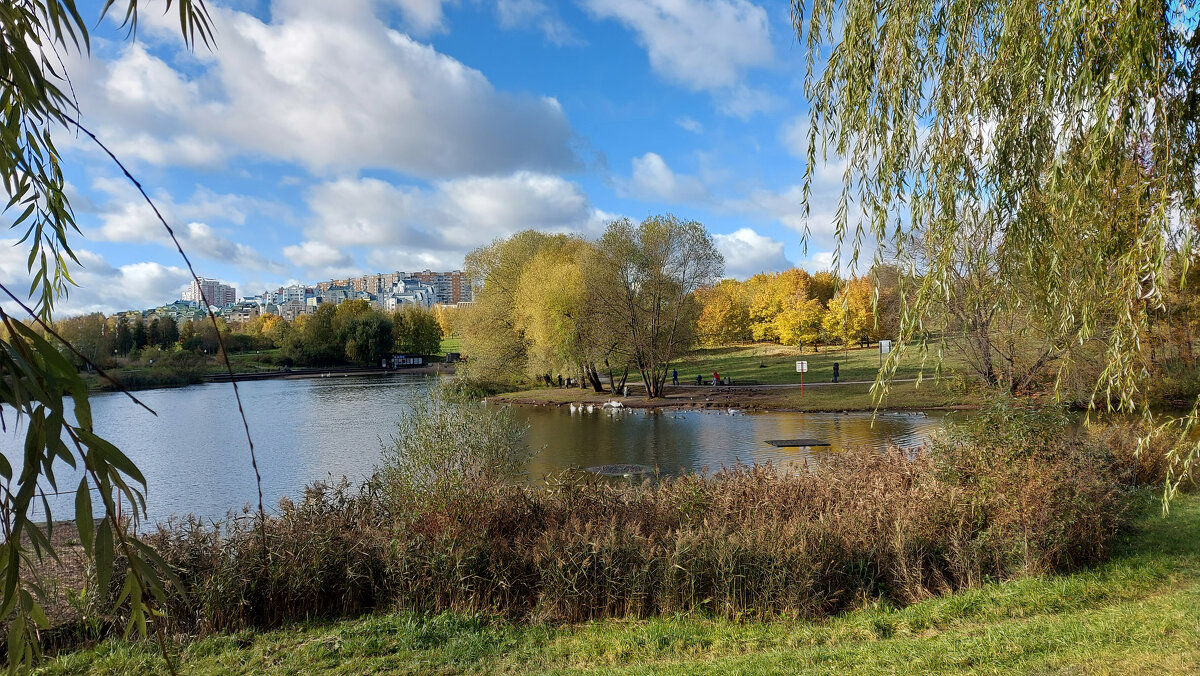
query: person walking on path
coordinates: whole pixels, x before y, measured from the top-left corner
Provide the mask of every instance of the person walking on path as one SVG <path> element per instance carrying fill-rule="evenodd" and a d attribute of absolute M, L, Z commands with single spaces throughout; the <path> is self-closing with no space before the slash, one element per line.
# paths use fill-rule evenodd
<path fill-rule="evenodd" d="M 718 372 L 714 370 L 713 375 L 713 385 L 720 385 L 721 383 L 720 377 Z"/>
<path fill-rule="evenodd" d="M 676 369 L 672 369 L 672 382 L 673 386 L 679 386 L 678 374 Z"/>
<path fill-rule="evenodd" d="M 839 364 L 836 362 L 834 362 L 833 367 L 833 377 L 832 382 L 836 384 L 839 380 Z"/>
<path fill-rule="evenodd" d="M 703 385 L 702 380 L 702 376 L 701 374 L 697 374 L 696 378 L 696 382 L 697 386 Z"/>

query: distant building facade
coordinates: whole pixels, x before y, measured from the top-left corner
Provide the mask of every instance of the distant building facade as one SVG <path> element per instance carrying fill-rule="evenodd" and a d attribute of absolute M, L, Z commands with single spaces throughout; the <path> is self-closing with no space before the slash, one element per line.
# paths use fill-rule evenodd
<path fill-rule="evenodd" d="M 237 301 L 236 288 L 222 283 L 220 281 L 201 277 L 192 281 L 188 288 L 184 290 L 182 300 L 195 303 L 199 306 L 204 307 L 208 306 L 225 307 Z"/>
<path fill-rule="evenodd" d="M 461 271 L 437 272 L 426 270 L 421 272 L 413 272 L 410 276 L 428 284 L 433 287 L 435 295 L 435 303 L 449 305 L 472 300 L 471 287 L 469 281 Z"/>

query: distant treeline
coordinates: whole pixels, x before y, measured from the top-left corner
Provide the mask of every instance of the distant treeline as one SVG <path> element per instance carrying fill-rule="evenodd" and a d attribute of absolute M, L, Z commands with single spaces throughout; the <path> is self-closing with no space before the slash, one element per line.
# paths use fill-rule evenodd
<path fill-rule="evenodd" d="M 229 324 L 224 319 L 195 321 L 189 320 L 180 326 L 170 318 L 133 318 L 95 313 L 56 321 L 55 331 L 75 347 L 79 355 L 63 348 L 64 354 L 83 369 L 86 360 L 102 367 L 124 365 L 160 351 L 172 356 L 167 362 L 174 365 L 182 355 L 217 355 L 223 345 L 231 354 L 279 349 L 279 354 L 269 359 L 281 365 L 374 364 L 395 352 L 427 355 L 438 354 L 448 315 L 411 305 L 387 314 L 373 308 L 365 300 L 351 300 L 338 305 L 325 304 L 291 322 L 277 315 L 262 315 L 248 322 Z"/>
<path fill-rule="evenodd" d="M 726 279 L 695 292 L 701 311 L 697 320 L 697 338 L 702 345 L 715 346 L 752 341 L 768 341 L 797 346 L 844 345 L 896 337 L 899 329 L 898 272 L 893 266 L 877 265 L 868 276 L 843 279 L 830 271 L 811 273 L 797 267 L 777 273 L 759 273 L 745 281 Z"/>

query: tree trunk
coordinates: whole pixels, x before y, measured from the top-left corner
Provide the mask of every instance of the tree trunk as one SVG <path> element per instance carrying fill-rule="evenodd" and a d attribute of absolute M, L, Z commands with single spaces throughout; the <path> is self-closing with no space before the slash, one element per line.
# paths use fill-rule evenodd
<path fill-rule="evenodd" d="M 595 393 L 604 393 L 603 384 L 600 378 L 598 371 L 594 365 L 588 363 L 585 367 L 587 378 Z"/>

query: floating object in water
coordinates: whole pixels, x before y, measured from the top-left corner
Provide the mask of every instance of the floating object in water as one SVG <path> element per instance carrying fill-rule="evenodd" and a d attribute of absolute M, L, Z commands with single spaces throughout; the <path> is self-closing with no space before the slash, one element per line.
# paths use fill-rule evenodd
<path fill-rule="evenodd" d="M 766 440 L 765 443 L 773 446 L 786 448 L 791 447 L 819 447 L 830 446 L 830 443 L 810 438 L 797 438 L 795 439 L 786 439 Z"/>
<path fill-rule="evenodd" d="M 594 406 L 590 404 L 586 406 L 586 410 L 589 414 L 590 413 L 594 412 Z"/>
<path fill-rule="evenodd" d="M 620 464 L 608 464 L 586 468 L 587 472 L 609 477 L 630 477 L 646 475 L 654 472 L 653 468 L 644 465 L 619 463 Z"/>
<path fill-rule="evenodd" d="M 737 415 L 742 413 L 741 409 L 731 408 L 726 412 L 731 415 Z"/>
<path fill-rule="evenodd" d="M 574 414 L 577 410 L 577 406 L 573 403 L 570 403 L 569 406 L 570 413 Z"/>
<path fill-rule="evenodd" d="M 622 408 L 625 406 L 620 402 L 615 400 L 611 400 L 604 403 L 602 407 L 615 408 Z"/>

